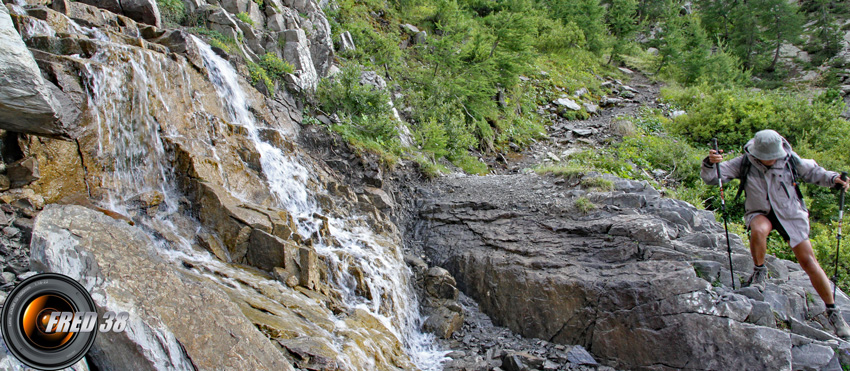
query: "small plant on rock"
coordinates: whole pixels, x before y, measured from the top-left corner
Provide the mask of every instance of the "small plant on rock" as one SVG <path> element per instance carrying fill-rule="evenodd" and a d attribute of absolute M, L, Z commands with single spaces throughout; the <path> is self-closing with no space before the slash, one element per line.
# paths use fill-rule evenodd
<path fill-rule="evenodd" d="M 236 15 L 238 19 L 254 27 L 255 23 L 246 12 L 241 12 Z"/>
<path fill-rule="evenodd" d="M 581 196 L 574 201 L 574 205 L 578 211 L 582 213 L 582 214 L 586 214 L 593 210 L 597 209 L 597 205 L 592 202 L 587 198 L 583 196 Z"/>
<path fill-rule="evenodd" d="M 587 188 L 590 188 L 595 190 L 604 192 L 613 190 L 613 182 L 607 179 L 599 177 L 593 177 L 589 178 L 582 179 L 581 185 Z"/>

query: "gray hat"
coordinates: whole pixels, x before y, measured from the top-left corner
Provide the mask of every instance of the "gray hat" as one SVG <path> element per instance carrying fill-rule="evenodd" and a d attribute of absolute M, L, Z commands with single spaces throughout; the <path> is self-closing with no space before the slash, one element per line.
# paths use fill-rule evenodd
<path fill-rule="evenodd" d="M 783 158 L 787 155 L 786 151 L 783 148 L 783 138 L 776 131 L 767 129 L 757 132 L 754 137 L 753 142 L 748 151 L 759 160 L 768 161 Z"/>

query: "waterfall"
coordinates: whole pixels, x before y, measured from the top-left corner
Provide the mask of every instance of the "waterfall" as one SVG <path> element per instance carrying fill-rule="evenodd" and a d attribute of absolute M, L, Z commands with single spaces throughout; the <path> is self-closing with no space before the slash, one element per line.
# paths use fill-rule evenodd
<path fill-rule="evenodd" d="M 175 71 L 173 62 L 157 52 L 111 42 L 99 30 L 83 28 L 68 18 L 69 30 L 103 44 L 89 60 L 81 59 L 80 75 L 87 94 L 86 112 L 96 142 L 97 156 L 104 167 L 100 181 L 104 207 L 128 215 L 135 215 L 134 219 L 160 245 L 160 254 L 178 264 L 187 261 L 198 267 L 199 273 L 224 287 L 257 295 L 250 286 L 271 285 L 287 290 L 278 281 L 249 275 L 191 246 L 195 236 L 202 227 L 198 221 L 180 216 L 185 210 L 166 142 L 185 135 L 163 120 L 162 112 L 180 111 L 181 105 L 190 105 L 184 111 L 204 113 L 204 109 L 191 77 L 184 71 Z M 320 240 L 312 246 L 330 266 L 329 284 L 340 296 L 349 310 L 364 310 L 380 321 L 403 344 L 405 352 L 416 366 L 424 370 L 440 369 L 446 352 L 435 347 L 433 336 L 420 331 L 421 318 L 415 293 L 410 282 L 412 274 L 404 262 L 400 245 L 364 226 L 365 217 L 335 218 L 317 218 L 324 213 L 315 198 L 316 191 L 307 185 L 316 179 L 307 160 L 299 159 L 297 154 L 285 152 L 262 139 L 258 122 L 249 109 L 246 95 L 232 66 L 212 52 L 209 46 L 199 40 L 195 40 L 224 111 L 233 124 L 244 129 L 244 134 L 260 155 L 260 163 L 266 184 L 274 198 L 274 206 L 288 211 L 298 223 L 298 233 L 307 240 L 326 225 L 333 241 Z M 205 117 L 176 117 L 199 127 L 197 143 L 209 143 L 203 150 L 216 160 L 220 157 L 214 145 L 217 133 L 226 131 L 225 123 Z M 339 352 L 342 357 L 370 357 L 369 345 L 354 344 L 343 336 L 328 332 L 323 334 L 339 351 L 343 346 L 353 348 L 353 355 Z M 248 202 L 251 196 L 237 186 L 228 184 L 228 175 L 224 169 L 218 168 L 224 186 L 230 193 Z M 29 27 L 28 36 L 56 34 L 44 24 L 36 22 Z M 139 210 L 139 201 L 155 199 L 156 207 L 148 211 Z M 344 368 L 355 369 L 353 360 L 339 359 Z M 353 269 L 363 274 L 359 282 L 349 274 Z M 335 319 L 338 329 L 348 326 L 342 319 Z M 363 285 L 367 287 L 368 297 L 362 294 Z"/>
<path fill-rule="evenodd" d="M 408 353 L 418 367 L 428 370 L 440 368 L 444 353 L 436 349 L 433 343 L 433 336 L 424 334 L 419 329 L 421 322 L 417 300 L 410 283 L 411 272 L 404 262 L 400 246 L 387 246 L 379 241 L 380 237 L 369 229 L 358 225 L 357 220 L 347 220 L 328 218 L 329 230 L 338 244 L 322 241 L 313 247 L 332 265 L 333 282 L 342 293 L 346 303 L 350 306 L 367 310 L 381 320 L 404 344 Z M 313 215 L 322 213 L 314 197 L 310 195 L 306 181 L 311 176 L 309 170 L 295 158 L 261 139 L 256 118 L 250 113 L 245 95 L 239 84 L 239 78 L 231 65 L 213 52 L 209 46 L 199 40 L 195 39 L 221 101 L 235 123 L 245 128 L 261 156 L 261 164 L 270 188 L 277 200 L 278 206 L 292 213 L 299 222 L 298 228 L 303 237 L 308 238 L 319 229 L 320 223 Z M 358 295 L 355 290 L 356 284 L 348 272 L 354 266 L 364 273 L 371 299 Z"/>

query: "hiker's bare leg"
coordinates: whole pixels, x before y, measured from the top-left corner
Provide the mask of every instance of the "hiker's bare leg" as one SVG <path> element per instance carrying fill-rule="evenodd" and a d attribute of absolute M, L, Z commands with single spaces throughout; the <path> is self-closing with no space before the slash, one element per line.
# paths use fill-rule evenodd
<path fill-rule="evenodd" d="M 820 266 L 814 254 L 810 240 L 807 240 L 793 247 L 797 261 L 809 277 L 812 285 L 826 304 L 830 304 L 834 303 L 829 280 L 826 274 Z"/>
<path fill-rule="evenodd" d="M 766 252 L 767 238 L 773 227 L 769 219 L 763 215 L 757 215 L 750 223 L 751 234 L 750 237 L 750 249 L 754 264 L 758 266 L 764 264 Z"/>

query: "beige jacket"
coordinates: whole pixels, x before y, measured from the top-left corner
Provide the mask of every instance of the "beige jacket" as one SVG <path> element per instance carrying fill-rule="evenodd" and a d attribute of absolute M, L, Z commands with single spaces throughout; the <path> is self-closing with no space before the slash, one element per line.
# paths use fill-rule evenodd
<path fill-rule="evenodd" d="M 796 156 L 798 160 L 796 170 L 800 180 L 826 187 L 834 186 L 835 179 L 839 174 L 820 167 L 814 160 L 802 159 L 793 152 L 789 143 L 784 141 L 783 147 L 790 155 L 777 161 L 774 165 L 768 168 L 751 155 L 748 150 L 752 144 L 752 140 L 743 147 L 745 154 L 719 164 L 723 183 L 740 177 L 742 157 L 747 155 L 751 164 L 746 185 L 745 219 L 747 227 L 756 215 L 767 215 L 772 209 L 779 221 L 788 233 L 792 247 L 809 239 L 809 227 L 808 211 L 794 189 L 790 166 L 791 156 Z M 717 175 L 714 165 L 710 163 L 706 156 L 701 169 L 701 177 L 708 185 L 718 185 Z"/>

